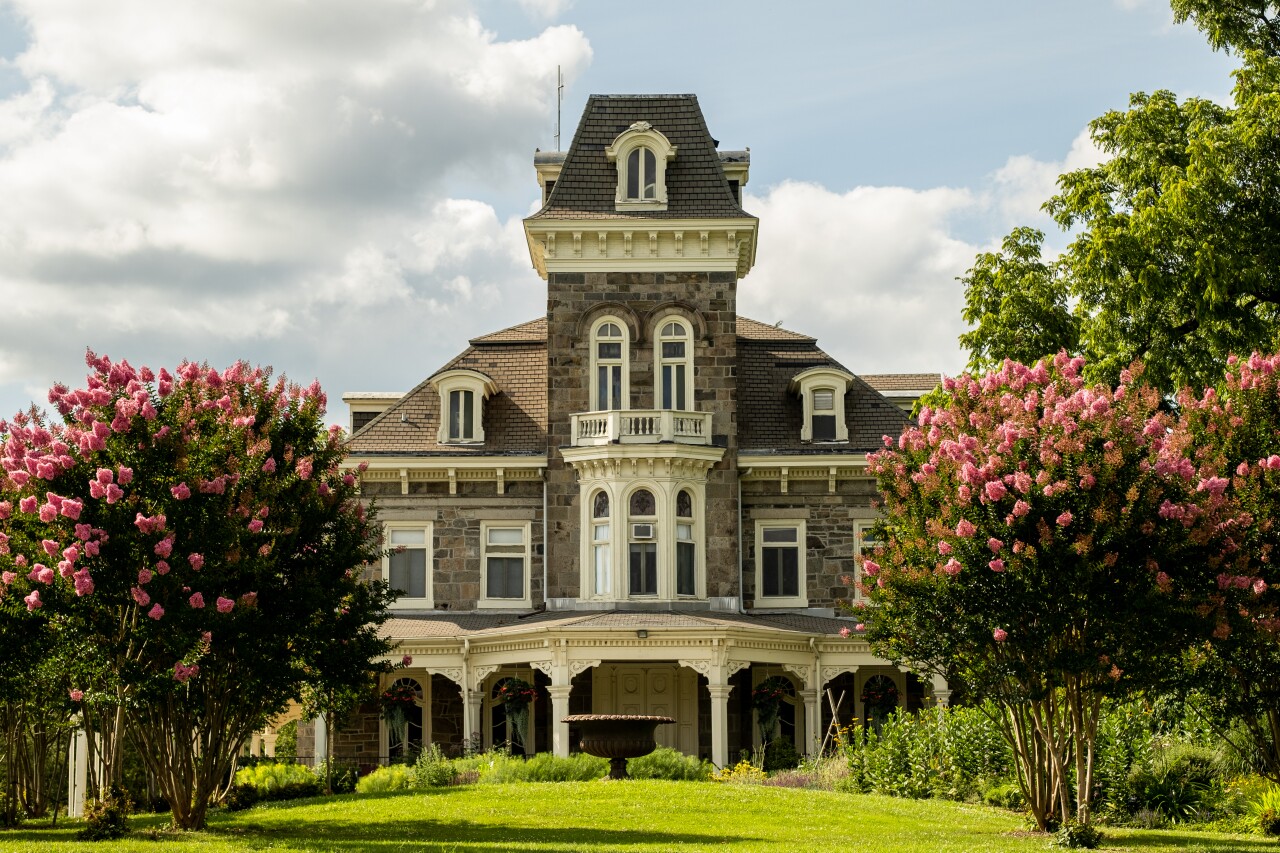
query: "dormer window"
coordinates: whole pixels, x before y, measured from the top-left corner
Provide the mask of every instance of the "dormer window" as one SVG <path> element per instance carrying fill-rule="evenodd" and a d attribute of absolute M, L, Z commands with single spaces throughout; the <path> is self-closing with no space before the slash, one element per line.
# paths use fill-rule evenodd
<path fill-rule="evenodd" d="M 483 401 L 497 391 L 497 385 L 486 375 L 474 370 L 458 369 L 439 374 L 430 381 L 440 395 L 440 424 L 438 439 L 439 444 L 478 444 L 484 442 L 483 418 Z"/>
<path fill-rule="evenodd" d="M 644 121 L 633 124 L 604 149 L 607 159 L 616 165 L 618 173 L 616 204 L 618 210 L 667 210 L 666 166 L 676 155 L 676 149 L 663 134 Z"/>
<path fill-rule="evenodd" d="M 848 442 L 848 431 L 845 414 L 845 396 L 853 378 L 851 374 L 834 367 L 815 367 L 801 373 L 792 378 L 790 385 L 792 393 L 798 393 L 802 400 L 803 416 L 801 440 L 805 442 Z"/>

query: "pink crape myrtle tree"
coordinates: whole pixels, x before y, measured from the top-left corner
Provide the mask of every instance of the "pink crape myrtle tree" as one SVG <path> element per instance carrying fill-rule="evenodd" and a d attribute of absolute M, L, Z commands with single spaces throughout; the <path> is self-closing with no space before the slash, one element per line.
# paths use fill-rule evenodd
<path fill-rule="evenodd" d="M 994 701 L 999 726 L 1015 752 L 1020 786 L 1041 829 L 1066 821 L 1088 822 L 1099 711 L 1105 697 L 1129 694 L 1160 662 L 1162 648 L 1180 652 L 1187 630 L 1186 568 L 1198 547 L 1200 511 L 1192 500 L 1197 479 L 1192 465 L 1171 463 L 1161 455 L 1172 423 L 1157 392 L 1141 383 L 1139 367 L 1126 372 L 1119 387 L 1087 386 L 1080 377 L 1082 361 L 1062 355 L 1031 366 L 1008 362 L 984 377 L 965 376 L 944 382 L 942 406 L 921 410 L 917 423 L 868 461 L 884 500 L 875 554 L 860 560 L 860 584 L 870 605 L 862 612 L 872 648 L 880 655 L 914 669 L 941 674 Z"/>
<path fill-rule="evenodd" d="M 88 354 L 88 384 L 75 390 L 55 385 L 48 397 L 61 419 L 22 414 L 0 427 L 0 606 L 57 622 L 94 673 L 72 689 L 103 765 L 100 794 L 119 779 L 124 738 L 130 738 L 171 806 L 176 827 L 202 828 L 208 806 L 217 799 L 247 738 L 301 694 L 311 678 L 362 680 L 388 650 L 378 631 L 391 596 L 384 583 L 366 581 L 361 567 L 380 557 L 376 526 L 357 499 L 355 472 L 345 471 L 340 431 L 324 428 L 325 398 L 316 384 L 304 389 L 240 362 L 221 372 L 189 361 L 170 375 Z"/>
<path fill-rule="evenodd" d="M 1224 740 L 1260 765 L 1270 778 L 1280 783 L 1280 568 L 1276 568 L 1280 553 L 1280 356 L 1254 354 L 1246 359 L 1230 358 L 1223 384 L 1197 395 L 1185 390 L 1179 397 L 1181 419 L 1166 448 L 1171 459 L 1187 459 L 1195 467 L 1199 500 L 1205 513 L 1213 513 L 1223 534 L 1222 548 L 1207 561 L 1200 594 L 1206 632 L 1188 653 L 1187 688 L 1197 690 Z"/>

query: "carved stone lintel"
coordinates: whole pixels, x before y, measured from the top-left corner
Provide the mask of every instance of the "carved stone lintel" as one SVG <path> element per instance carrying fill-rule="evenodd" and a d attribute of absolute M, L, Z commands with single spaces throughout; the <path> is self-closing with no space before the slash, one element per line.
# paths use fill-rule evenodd
<path fill-rule="evenodd" d="M 486 678 L 492 673 L 497 671 L 499 667 L 496 665 L 485 665 L 481 666 L 474 666 L 471 671 L 472 689 L 478 691 Z"/>
<path fill-rule="evenodd" d="M 548 677 L 552 677 L 552 661 L 530 661 L 531 668 L 541 672 Z"/>
<path fill-rule="evenodd" d="M 630 125 L 629 129 L 641 132 L 645 132 L 652 129 L 652 125 L 646 121 L 639 121 Z"/>
<path fill-rule="evenodd" d="M 600 665 L 602 661 L 598 659 L 596 660 L 578 660 L 569 662 L 569 671 L 571 677 L 575 677 L 588 669 L 596 667 Z"/>

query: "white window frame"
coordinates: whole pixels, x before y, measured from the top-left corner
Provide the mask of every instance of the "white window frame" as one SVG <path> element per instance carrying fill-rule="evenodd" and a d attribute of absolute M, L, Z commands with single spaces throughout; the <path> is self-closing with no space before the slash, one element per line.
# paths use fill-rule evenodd
<path fill-rule="evenodd" d="M 702 514 L 697 490 L 687 486 L 677 486 L 673 491 L 671 503 L 672 523 L 671 583 L 672 598 L 689 599 L 706 598 L 705 547 L 705 538 L 702 531 Z M 688 524 L 691 529 L 691 541 L 694 551 L 694 593 L 679 593 L 679 546 L 682 541 L 679 536 L 679 527 L 683 524 Z M 676 509 L 678 499 L 681 492 L 688 492 L 691 500 L 692 513 L 691 517 L 685 518 L 678 515 Z"/>
<path fill-rule="evenodd" d="M 477 603 L 478 609 L 527 609 L 532 607 L 531 590 L 531 521 L 482 521 L 480 526 L 481 556 L 480 568 L 481 578 L 481 597 Z M 520 556 L 523 561 L 523 594 L 520 598 L 490 596 L 488 589 L 488 560 L 490 556 L 499 557 Z M 491 545 L 489 541 L 489 530 L 502 529 L 520 530 L 522 534 L 521 551 L 505 550 L 516 546 L 502 545 Z"/>
<path fill-rule="evenodd" d="M 440 420 L 437 439 L 439 444 L 483 444 L 485 440 L 483 424 L 483 412 L 485 399 L 497 392 L 497 387 L 491 378 L 480 372 L 466 369 L 456 369 L 439 374 L 431 379 L 431 384 L 438 391 L 440 399 Z M 471 436 L 450 436 L 452 413 L 450 406 L 451 394 L 456 391 L 471 391 L 472 421 L 473 430 Z"/>
<path fill-rule="evenodd" d="M 617 317 L 611 315 L 599 318 L 592 324 L 590 339 L 590 370 L 589 383 L 590 391 L 589 406 L 591 411 L 612 411 L 625 410 L 630 407 L 629 365 L 630 349 L 630 327 Z M 603 409 L 597 408 L 599 399 L 599 368 L 605 366 L 611 367 L 620 364 L 621 394 L 617 409 L 610 407 Z M 621 357 L 620 362 L 614 359 L 603 360 L 599 358 L 599 344 L 621 342 Z M 607 324 L 614 324 L 622 334 L 620 339 L 599 337 L 599 332 Z"/>
<path fill-rule="evenodd" d="M 806 523 L 804 519 L 770 519 L 756 521 L 755 538 L 755 603 L 758 608 L 807 607 L 807 546 Z M 797 595 L 793 596 L 780 595 L 772 596 L 764 596 L 764 552 L 766 545 L 764 538 L 765 531 L 775 529 L 796 529 L 797 567 Z M 767 547 L 774 548 L 779 546 L 770 542 Z"/>
<path fill-rule="evenodd" d="M 384 523 L 384 553 L 382 559 L 382 579 L 391 583 L 391 552 L 401 547 L 410 548 L 419 548 L 424 549 L 425 597 L 415 597 L 401 596 L 389 606 L 392 610 L 429 610 L 434 608 L 433 591 L 433 570 L 434 566 L 433 551 L 433 523 L 429 521 L 396 521 Z M 423 545 L 401 545 L 392 543 L 394 531 L 419 531 L 423 533 Z"/>
<path fill-rule="evenodd" d="M 608 600 L 614 595 L 615 574 L 613 541 L 615 537 L 616 502 L 607 489 L 597 488 L 589 492 L 587 511 L 588 522 L 585 529 L 589 531 L 589 540 L 587 545 L 589 557 L 585 564 L 589 567 L 585 598 Z M 604 495 L 608 501 L 609 513 L 607 517 L 599 518 L 595 517 L 595 501 L 599 495 Z M 597 539 L 597 531 L 602 527 L 605 535 L 603 539 Z M 598 551 L 604 554 L 603 568 L 599 564 Z M 600 581 L 603 576 L 605 589 L 601 589 Z"/>
<path fill-rule="evenodd" d="M 641 121 L 633 124 L 613 141 L 605 150 L 607 160 L 616 164 L 618 179 L 615 201 L 617 210 L 667 210 L 668 196 L 666 182 L 666 166 L 676 155 L 676 146 L 672 145 L 665 135 L 651 126 L 648 122 Z M 638 149 L 646 149 L 654 155 L 655 173 L 653 177 L 654 198 L 643 198 L 643 183 L 638 184 L 641 198 L 633 198 L 628 195 L 629 162 L 630 154 Z M 643 150 L 642 150 L 639 161 L 643 170 Z"/>
<path fill-rule="evenodd" d="M 654 400 L 654 408 L 658 410 L 685 411 L 695 411 L 694 398 L 693 339 L 689 324 L 684 318 L 678 315 L 662 317 L 654 328 L 658 331 L 654 346 L 655 395 Z M 685 382 L 685 406 L 675 405 L 675 390 L 672 391 L 673 405 L 669 407 L 663 405 L 667 390 L 664 369 L 669 366 L 683 370 Z M 680 343 L 684 345 L 684 356 L 677 358 L 668 358 L 663 355 L 663 347 L 664 343 Z M 669 336 L 665 334 L 668 325 L 674 325 L 680 330 L 677 336 Z"/>
<path fill-rule="evenodd" d="M 853 379 L 853 375 L 837 368 L 820 366 L 806 370 L 793 377 L 790 383 L 790 392 L 799 394 L 802 400 L 803 412 L 801 435 L 801 442 L 814 442 L 813 420 L 816 413 L 814 397 L 816 393 L 828 391 L 832 392 L 833 409 L 821 412 L 835 417 L 835 439 L 821 439 L 818 443 L 847 443 L 849 439 L 845 403 L 845 398 Z"/>
<path fill-rule="evenodd" d="M 664 505 L 665 491 L 652 484 L 641 482 L 624 491 L 623 504 L 625 511 L 626 526 L 624 532 L 627 546 L 623 558 L 623 578 L 626 598 L 644 600 L 662 599 L 666 597 L 666 579 L 664 575 L 664 564 L 668 564 L 663 545 L 672 541 L 670 525 L 665 522 Z M 630 572 L 630 556 L 632 544 L 653 544 L 654 570 L 654 589 L 650 592 L 637 593 L 632 590 Z M 640 491 L 648 491 L 654 502 L 654 512 L 650 515 L 631 515 L 631 498 Z M 640 540 L 633 539 L 633 527 L 637 524 L 651 525 L 654 534 L 650 539 Z M 674 502 L 672 498 L 670 512 L 674 514 Z"/>
<path fill-rule="evenodd" d="M 853 591 L 854 600 L 866 600 L 866 596 L 861 592 L 857 585 L 863 580 L 863 572 L 860 558 L 870 556 L 869 550 L 883 543 L 871 535 L 872 529 L 876 523 L 876 520 L 858 520 L 854 522 L 854 556 L 855 570 L 853 574 L 855 585 Z"/>

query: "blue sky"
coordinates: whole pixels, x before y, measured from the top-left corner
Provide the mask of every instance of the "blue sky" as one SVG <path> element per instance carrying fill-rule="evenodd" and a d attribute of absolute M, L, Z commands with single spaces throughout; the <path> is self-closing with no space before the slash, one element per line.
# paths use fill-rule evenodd
<path fill-rule="evenodd" d="M 543 313 L 543 284 L 530 269 L 518 223 L 537 198 L 531 151 L 554 147 L 554 67 L 565 67 L 564 136 L 566 148 L 587 94 L 599 92 L 695 92 L 724 147 L 753 149 L 747 208 L 762 218 L 758 267 L 740 284 L 740 312 L 813 334 L 854 372 L 958 371 L 961 291 L 954 279 L 1016 224 L 1048 225 L 1038 210 L 1059 171 L 1098 160 L 1084 133 L 1088 121 L 1144 89 L 1227 100 L 1233 63 L 1155 1 L 1051 3 L 614 3 L 560 0 L 322 0 L 309 4 L 151 2 L 147 0 L 0 0 L 0 301 L 0 413 L 24 407 L 54 381 L 79 381 L 85 347 L 157 366 L 188 357 L 223 365 L 237 358 L 270 364 L 304 382 L 318 377 L 331 395 L 331 418 L 343 421 L 342 390 L 407 390 L 466 345 L 466 339 Z"/>

